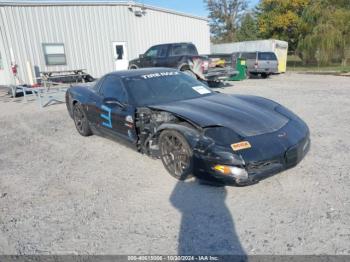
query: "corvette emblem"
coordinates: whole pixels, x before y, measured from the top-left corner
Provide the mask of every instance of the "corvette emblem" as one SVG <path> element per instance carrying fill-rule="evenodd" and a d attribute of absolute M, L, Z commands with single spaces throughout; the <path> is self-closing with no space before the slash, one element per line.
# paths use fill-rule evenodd
<path fill-rule="evenodd" d="M 231 143 L 231 147 L 233 151 L 237 151 L 245 149 L 251 148 L 251 146 L 249 142 L 247 141 L 243 141 L 238 143 L 232 144 Z"/>

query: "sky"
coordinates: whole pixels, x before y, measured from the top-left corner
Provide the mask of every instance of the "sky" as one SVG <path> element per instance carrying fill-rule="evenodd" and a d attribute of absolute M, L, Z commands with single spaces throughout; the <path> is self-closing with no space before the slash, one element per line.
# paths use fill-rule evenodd
<path fill-rule="evenodd" d="M 143 4 L 150 5 L 158 7 L 162 7 L 167 9 L 171 9 L 177 11 L 195 15 L 200 16 L 207 17 L 208 13 L 204 5 L 204 1 L 202 0 L 136 0 L 136 2 Z M 260 0 L 248 0 L 249 4 L 249 8 L 251 8 L 255 6 L 259 1 Z"/>

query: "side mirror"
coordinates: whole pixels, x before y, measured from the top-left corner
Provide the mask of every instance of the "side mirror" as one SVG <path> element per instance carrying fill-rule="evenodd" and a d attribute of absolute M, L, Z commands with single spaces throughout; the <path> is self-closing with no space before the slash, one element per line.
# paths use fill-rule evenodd
<path fill-rule="evenodd" d="M 108 98 L 108 97 L 104 99 L 103 102 L 105 104 L 111 106 L 117 106 L 123 109 L 124 108 L 127 106 L 116 99 L 114 98 Z"/>
<path fill-rule="evenodd" d="M 144 54 L 140 54 L 139 57 L 141 59 L 145 57 Z"/>

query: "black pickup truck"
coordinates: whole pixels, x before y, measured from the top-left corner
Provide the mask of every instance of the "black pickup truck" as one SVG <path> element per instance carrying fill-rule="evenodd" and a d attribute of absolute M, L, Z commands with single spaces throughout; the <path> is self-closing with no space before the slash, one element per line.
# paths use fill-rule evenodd
<path fill-rule="evenodd" d="M 223 67 L 216 67 L 216 64 L 211 62 L 210 58 L 206 56 L 200 56 L 195 45 L 191 43 L 171 43 L 167 44 L 162 44 L 153 46 L 147 50 L 144 54 L 139 55 L 139 58 L 129 61 L 129 69 L 134 69 L 150 67 L 165 67 L 177 69 L 193 77 L 207 82 L 209 86 L 215 87 L 219 84 L 221 80 L 225 80 L 236 75 L 238 73 L 231 66 Z"/>

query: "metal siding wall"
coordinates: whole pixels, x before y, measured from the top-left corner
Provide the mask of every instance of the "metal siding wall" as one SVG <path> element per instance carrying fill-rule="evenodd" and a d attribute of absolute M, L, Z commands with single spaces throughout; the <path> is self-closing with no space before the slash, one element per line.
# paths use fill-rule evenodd
<path fill-rule="evenodd" d="M 4 68 L 0 71 L 0 85 L 4 85 L 11 82 L 12 81 L 11 76 L 12 78 L 12 74 L 10 68 L 10 58 L 9 49 L 7 46 L 8 41 L 7 40 L 6 29 L 5 31 L 4 23 L 3 14 L 0 9 L 0 50 L 2 58 L 2 64 Z"/>
<path fill-rule="evenodd" d="M 210 50 L 210 40 L 209 27 L 207 21 L 175 14 L 147 9 L 144 17 L 136 17 L 126 6 L 120 5 L 108 6 L 4 6 L 0 7 L 4 22 L 4 27 L 8 36 L 8 46 L 12 48 L 18 65 L 19 77 L 25 82 L 29 81 L 27 74 L 26 61 L 30 61 L 33 66 L 38 66 L 41 71 L 65 70 L 83 68 L 93 76 L 97 77 L 114 70 L 112 41 L 123 41 L 127 42 L 128 59 L 130 60 L 145 52 L 151 45 L 162 43 L 177 42 L 193 42 L 197 47 L 200 54 L 207 54 Z M 63 66 L 46 66 L 42 47 L 42 43 L 64 43 L 67 65 Z"/>

